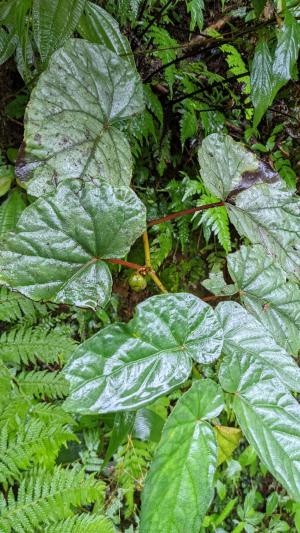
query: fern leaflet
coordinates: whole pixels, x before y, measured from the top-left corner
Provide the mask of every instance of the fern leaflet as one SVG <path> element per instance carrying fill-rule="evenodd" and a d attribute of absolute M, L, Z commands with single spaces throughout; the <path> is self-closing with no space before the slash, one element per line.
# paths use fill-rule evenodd
<path fill-rule="evenodd" d="M 73 515 L 72 508 L 103 500 L 104 484 L 90 476 L 86 476 L 83 471 L 74 470 L 68 470 L 56 467 L 53 472 L 38 470 L 23 479 L 19 487 L 17 497 L 11 488 L 8 493 L 7 500 L 1 494 L 0 501 L 0 532 L 9 533 L 13 530 L 19 533 L 26 533 L 34 531 L 43 525 L 47 527 Z M 56 531 L 54 525 L 52 531 Z"/>

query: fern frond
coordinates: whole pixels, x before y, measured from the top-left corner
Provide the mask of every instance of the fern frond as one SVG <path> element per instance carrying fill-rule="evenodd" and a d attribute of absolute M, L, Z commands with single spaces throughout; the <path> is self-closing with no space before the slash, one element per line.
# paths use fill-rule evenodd
<path fill-rule="evenodd" d="M 125 515 L 127 517 L 131 516 L 135 509 L 134 494 L 136 490 L 141 491 L 142 489 L 148 466 L 151 459 L 151 454 L 149 450 L 149 443 L 145 443 L 129 439 L 127 445 L 119 449 L 116 459 L 116 467 L 115 471 L 117 483 L 124 491 L 127 508 Z"/>
<path fill-rule="evenodd" d="M 22 212 L 25 209 L 26 205 L 23 194 L 19 189 L 14 189 L 10 194 L 6 200 L 1 204 L 0 209 L 0 240 L 2 240 L 8 232 L 13 231 Z"/>
<path fill-rule="evenodd" d="M 51 399 L 62 398 L 67 396 L 69 388 L 68 384 L 61 372 L 57 371 L 49 372 L 45 370 L 40 371 L 22 372 L 15 378 L 21 391 L 23 391 L 26 395 L 38 398 L 44 398 Z"/>
<path fill-rule="evenodd" d="M 5 400 L 9 394 L 11 390 L 12 386 L 11 381 L 11 375 L 9 371 L 2 361 L 0 359 L 0 405 L 3 409 L 3 405 L 5 405 Z"/>
<path fill-rule="evenodd" d="M 173 240 L 172 233 L 172 227 L 170 223 L 164 223 L 157 226 L 158 230 L 157 236 L 152 240 L 151 245 L 151 259 L 153 267 L 156 271 L 160 267 L 164 260 L 165 260 L 172 250 Z"/>
<path fill-rule="evenodd" d="M 39 529 L 40 533 L 53 533 L 55 528 L 55 533 L 115 533 L 115 528 L 112 522 L 107 518 L 102 516 L 83 514 L 80 515 L 76 515 L 65 520 L 58 522 L 53 525 L 47 527 L 46 529 L 40 530 Z"/>
<path fill-rule="evenodd" d="M 251 90 L 250 83 L 250 77 L 248 74 L 246 66 L 240 54 L 237 49 L 233 46 L 229 44 L 223 44 L 220 48 L 226 55 L 226 60 L 229 66 L 229 70 L 232 74 L 236 76 L 245 74 L 245 76 L 241 77 L 239 81 L 246 83 L 243 90 L 244 94 L 250 94 Z"/>
<path fill-rule="evenodd" d="M 46 316 L 48 311 L 46 305 L 33 301 L 18 293 L 10 290 L 5 287 L 0 287 L 0 321 L 9 322 L 19 321 L 25 318 L 29 323 L 34 323 L 42 316 Z"/>
<path fill-rule="evenodd" d="M 198 227 L 202 224 L 207 227 L 216 235 L 221 245 L 228 254 L 231 250 L 231 239 L 230 232 L 228 215 L 225 207 L 218 207 L 205 210 L 201 214 L 197 213 L 194 217 L 194 227 Z M 218 201 L 218 200 L 215 196 L 207 194 L 203 194 L 200 199 L 197 203 L 197 205 L 203 205 L 211 203 Z"/>
<path fill-rule="evenodd" d="M 74 349 L 75 343 L 73 339 L 63 334 L 58 330 L 45 329 L 41 327 L 23 327 L 16 328 L 4 333 L 0 336 L 0 358 L 5 362 L 17 364 L 23 363 L 26 364 L 38 360 L 47 363 L 67 360 L 66 359 Z"/>
<path fill-rule="evenodd" d="M 155 52 L 155 56 L 159 57 L 164 65 L 175 59 L 177 55 L 177 48 L 178 44 L 176 40 L 172 38 L 166 29 L 156 26 L 152 26 L 151 32 L 149 30 L 149 35 L 153 41 L 155 47 L 162 50 Z M 170 65 L 165 70 L 165 77 L 168 84 L 171 92 L 174 83 L 177 70 L 175 65 Z"/>
<path fill-rule="evenodd" d="M 160 126 L 163 126 L 164 115 L 163 110 L 162 104 L 157 96 L 151 89 L 150 85 L 145 84 L 143 88 L 144 90 L 145 105 L 154 115 L 156 117 L 160 124 Z"/>
<path fill-rule="evenodd" d="M 17 431 L 21 424 L 24 424 L 28 417 L 41 420 L 46 425 L 54 425 L 63 427 L 68 425 L 72 426 L 76 425 L 74 420 L 71 415 L 64 410 L 61 406 L 54 404 L 38 402 L 32 398 L 25 397 L 23 393 L 15 390 L 13 394 L 7 395 L 3 403 L 3 407 L 0 413 L 0 425 L 6 423 L 8 426 L 10 432 Z"/>
<path fill-rule="evenodd" d="M 11 488 L 6 501 L 3 495 L 0 500 L 0 532 L 7 533 L 14 531 L 21 533 L 27 533 L 35 531 L 42 526 L 47 527 L 73 515 L 72 508 L 90 504 L 96 501 L 102 501 L 105 485 L 100 481 L 95 480 L 92 476 L 86 476 L 83 471 L 74 470 L 66 470 L 57 466 L 52 472 L 37 470 L 30 475 L 25 477 L 20 484 L 16 497 Z M 57 531 L 54 525 L 51 531 Z"/>
<path fill-rule="evenodd" d="M 37 464 L 42 466 L 49 467 L 53 465 L 60 449 L 62 445 L 71 440 L 77 440 L 74 434 L 67 428 L 54 423 L 50 425 L 44 423 L 40 420 L 33 419 L 19 428 L 17 434 L 11 434 L 9 430 L 8 424 L 1 424 L 0 429 L 0 483 L 7 484 L 12 483 L 16 480 L 20 480 L 25 470 L 31 468 Z"/>
<path fill-rule="evenodd" d="M 182 113 L 180 120 L 180 137 L 182 148 L 183 148 L 185 143 L 187 139 L 194 137 L 197 133 L 198 126 L 196 113 L 193 105 L 191 101 L 188 101 L 183 108 Z"/>
<path fill-rule="evenodd" d="M 26 397 L 18 392 L 14 391 L 13 394 L 8 394 L 2 399 L 2 403 L 0 413 L 0 425 L 4 423 L 8 425 L 10 431 L 17 430 L 22 420 L 24 421 L 31 407 L 31 401 Z M 9 374 L 10 383 L 12 379 L 11 374 Z"/>

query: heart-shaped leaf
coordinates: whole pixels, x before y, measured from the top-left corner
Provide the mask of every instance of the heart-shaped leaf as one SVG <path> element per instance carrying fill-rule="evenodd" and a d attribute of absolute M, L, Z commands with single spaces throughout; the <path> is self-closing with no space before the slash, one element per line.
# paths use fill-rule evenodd
<path fill-rule="evenodd" d="M 272 257 L 268 256 L 260 245 L 250 247 L 242 246 L 238 252 L 229 255 L 227 259 L 229 272 L 240 294 L 241 300 L 248 311 L 268 329 L 278 344 L 292 354 L 296 356 L 300 347 L 300 291 L 297 284 L 287 280 L 285 272 L 273 261 Z"/>
<path fill-rule="evenodd" d="M 229 194 L 233 191 L 237 191 L 242 188 L 248 183 L 252 175 L 259 179 L 259 162 L 253 153 L 247 150 L 244 145 L 233 140 L 229 135 L 211 134 L 204 139 L 198 153 L 201 175 L 207 188 L 211 192 L 219 198 L 226 200 Z"/>
<path fill-rule="evenodd" d="M 257 357 L 244 352 L 226 357 L 222 363 L 219 376 L 222 387 L 227 391 L 234 394 L 233 406 L 239 425 L 249 442 L 257 452 L 261 459 L 268 469 L 296 501 L 300 501 L 300 407 L 294 397 L 290 394 L 271 368 L 267 369 L 258 361 Z"/>
<path fill-rule="evenodd" d="M 232 356 L 245 353 L 255 356 L 258 361 L 267 368 L 272 368 L 277 375 L 278 379 L 282 381 L 290 389 L 300 392 L 300 369 L 294 360 L 284 349 L 277 345 L 273 338 L 260 322 L 259 322 L 242 307 L 238 303 L 232 302 L 222 302 L 216 307 L 216 312 L 220 320 L 220 323 L 224 331 L 224 338 L 223 353 Z"/>
<path fill-rule="evenodd" d="M 26 112 L 24 146 L 25 154 L 21 153 L 16 167 L 19 180 L 27 184 L 28 192 L 34 196 L 39 196 L 51 191 L 60 181 L 71 178 L 102 179 L 114 185 L 129 185 L 132 172 L 132 164 L 130 148 L 125 135 L 120 129 L 122 121 L 143 110 L 143 95 L 141 81 L 136 71 L 130 64 L 103 46 L 86 42 L 81 39 L 71 39 L 51 57 L 48 68 L 41 76 L 32 94 Z"/>
<path fill-rule="evenodd" d="M 282 189 L 280 184 L 271 186 L 266 184 L 258 184 L 238 194 L 235 205 L 227 203 L 226 206 L 228 210 L 230 220 L 234 224 L 240 235 L 245 236 L 253 243 L 260 243 L 272 257 L 278 261 L 285 271 L 295 278 L 300 279 L 300 199 L 290 191 Z"/>
<path fill-rule="evenodd" d="M 214 430 L 207 421 L 219 415 L 223 408 L 223 395 L 219 386 L 214 382 L 208 379 L 195 382 L 189 391 L 179 399 L 163 430 L 162 436 L 145 482 L 142 504 L 140 533 L 149 533 L 198 532 L 209 505 L 213 496 L 213 480 L 217 462 L 217 446 Z"/>
<path fill-rule="evenodd" d="M 48 300 L 94 308 L 107 302 L 111 292 L 111 276 L 108 266 L 102 259 L 122 257 L 127 254 L 132 244 L 145 230 L 145 208 L 132 190 L 126 187 L 114 188 L 105 183 L 98 187 L 82 183 L 80 180 L 67 180 L 60 185 L 56 191 L 38 200 L 23 211 L 16 228 L 16 233 L 8 236 L 0 255 L 0 283 L 8 285 L 34 300 Z"/>
<path fill-rule="evenodd" d="M 242 236 L 246 236 L 253 243 L 260 243 L 281 265 L 293 277 L 300 279 L 300 199 L 286 188 L 279 175 L 264 163 L 259 160 L 241 144 L 234 141 L 228 135 L 212 134 L 205 138 L 199 151 L 199 160 L 201 168 L 201 175 L 207 188 L 213 193 L 224 200 L 231 221 Z"/>
<path fill-rule="evenodd" d="M 65 369 L 66 378 L 70 381 L 71 389 L 70 395 L 66 402 L 66 409 L 80 413 L 100 413 L 135 409 L 150 402 L 183 383 L 189 376 L 193 359 L 204 364 L 212 362 L 218 358 L 222 349 L 223 336 L 221 328 L 212 308 L 195 296 L 185 293 L 161 295 L 152 297 L 137 306 L 135 317 L 127 324 L 114 324 L 104 328 L 78 348 Z"/>

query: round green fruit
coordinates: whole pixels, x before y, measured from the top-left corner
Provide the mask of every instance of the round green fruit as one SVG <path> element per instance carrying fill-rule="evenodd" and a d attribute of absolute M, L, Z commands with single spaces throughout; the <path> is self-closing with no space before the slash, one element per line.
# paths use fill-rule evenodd
<path fill-rule="evenodd" d="M 145 289 L 147 285 L 147 282 L 144 276 L 137 272 L 135 272 L 131 274 L 128 280 L 130 288 L 133 290 L 136 292 L 139 292 Z"/>

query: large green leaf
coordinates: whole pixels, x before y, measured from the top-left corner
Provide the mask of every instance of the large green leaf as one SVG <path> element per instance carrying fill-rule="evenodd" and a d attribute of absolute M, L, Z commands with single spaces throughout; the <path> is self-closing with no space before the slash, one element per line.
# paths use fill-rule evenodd
<path fill-rule="evenodd" d="M 300 369 L 294 360 L 284 349 L 277 345 L 273 338 L 263 326 L 239 304 L 234 302 L 222 302 L 215 308 L 224 332 L 224 337 L 223 354 L 234 356 L 238 353 L 241 357 L 245 352 L 249 355 L 253 355 L 264 367 L 273 369 L 279 379 L 290 389 L 300 392 Z"/>
<path fill-rule="evenodd" d="M 118 55 L 120 55 L 128 59 L 135 66 L 133 55 L 128 40 L 121 32 L 117 21 L 106 11 L 99 6 L 94 4 L 91 2 L 87 2 L 85 9 L 78 26 L 78 30 L 81 36 L 91 42 L 97 43 L 105 46 Z"/>
<path fill-rule="evenodd" d="M 290 11 L 287 10 L 283 26 L 280 29 L 277 34 L 278 40 L 276 48 L 272 71 L 273 81 L 272 101 L 280 88 L 293 77 L 293 69 L 297 61 L 300 47 L 300 26 L 295 18 Z"/>
<path fill-rule="evenodd" d="M 18 40 L 16 34 L 13 32 L 7 32 L 4 28 L 0 28 L 0 65 L 2 65 L 13 54 L 16 48 Z"/>
<path fill-rule="evenodd" d="M 254 448 L 268 469 L 287 490 L 294 500 L 300 501 L 300 410 L 298 402 L 286 389 L 272 369 L 267 369 L 258 361 L 256 356 L 245 353 L 239 353 L 225 358 L 220 369 L 220 381 L 223 388 L 234 395 L 233 406 L 239 425 L 249 442 Z"/>
<path fill-rule="evenodd" d="M 231 222 L 235 225 L 240 235 L 245 236 L 253 243 L 260 243 L 273 258 L 278 261 L 285 271 L 294 278 L 300 279 L 300 199 L 291 192 L 285 189 L 279 183 L 272 186 L 265 184 L 257 184 L 242 192 L 236 198 L 235 205 L 231 204 L 226 204 Z"/>
<path fill-rule="evenodd" d="M 264 40 L 260 40 L 256 48 L 251 68 L 251 99 L 255 109 L 253 121 L 254 128 L 256 128 L 265 112 L 270 104 L 272 89 L 272 57 L 267 42 Z"/>
<path fill-rule="evenodd" d="M 287 281 L 285 272 L 273 261 L 272 257 L 268 256 L 260 245 L 250 247 L 242 246 L 238 252 L 229 255 L 227 259 L 229 272 L 237 288 L 240 292 L 240 297 L 247 310 L 268 329 L 278 344 L 283 347 L 289 352 L 296 356 L 300 348 L 300 291 L 297 283 Z"/>
<path fill-rule="evenodd" d="M 179 399 L 164 428 L 163 433 L 148 475 L 146 478 L 142 501 L 140 533 L 198 533 L 202 522 L 213 496 L 213 479 L 217 463 L 217 446 L 214 430 L 207 421 L 218 416 L 223 408 L 223 396 L 220 388 L 214 381 L 206 380 L 195 382 L 189 391 Z"/>
<path fill-rule="evenodd" d="M 132 172 L 132 162 L 130 148 L 125 134 L 119 129 L 122 121 L 141 111 L 143 107 L 143 99 L 142 84 L 136 71 L 124 60 L 105 47 L 89 43 L 81 39 L 71 39 L 51 57 L 48 68 L 41 76 L 32 94 L 26 112 L 24 153 L 20 153 L 17 169 L 17 173 L 21 181 L 27 184 L 28 192 L 34 196 L 39 196 L 52 190 L 63 179 L 78 178 L 97 181 L 100 177 L 114 185 L 129 185 Z"/>
<path fill-rule="evenodd" d="M 230 192 L 243 188 L 249 181 L 250 175 L 256 176 L 259 180 L 259 170 L 260 164 L 255 155 L 245 148 L 243 144 L 235 142 L 229 135 L 211 134 L 204 139 L 201 146 L 198 151 L 198 155 L 201 173 L 205 186 L 215 195 L 223 200 L 226 200 Z"/>
<path fill-rule="evenodd" d="M 8 236 L 0 255 L 0 283 L 8 285 L 16 289 L 33 300 L 48 300 L 94 308 L 107 302 L 111 291 L 111 276 L 108 266 L 102 259 L 122 257 L 127 254 L 134 241 L 141 235 L 145 228 L 145 208 L 130 188 L 113 188 L 106 183 L 99 186 L 85 184 L 78 180 L 66 180 L 52 193 L 30 205 L 22 214 L 17 225 L 16 233 Z"/>
<path fill-rule="evenodd" d="M 85 0 L 33 0 L 32 14 L 33 34 L 41 59 L 43 63 L 47 62 L 54 51 L 64 44 L 67 39 L 71 36 L 76 27 L 82 13 L 85 4 Z"/>
<path fill-rule="evenodd" d="M 200 363 L 207 364 L 217 359 L 221 352 L 223 337 L 222 330 L 212 308 L 195 296 L 185 293 L 153 296 L 137 306 L 135 317 L 127 324 L 117 323 L 104 328 L 81 345 L 73 355 L 65 370 L 66 376 L 71 386 L 70 395 L 66 402 L 66 409 L 80 413 L 100 413 L 135 409 L 154 400 L 184 382 L 190 374 L 193 359 Z"/>
<path fill-rule="evenodd" d="M 241 144 L 234 141 L 228 135 L 212 134 L 205 138 L 199 151 L 199 159 L 202 177 L 206 186 L 209 190 L 223 199 L 231 221 L 235 226 L 240 235 L 245 236 L 254 243 L 260 243 L 281 265 L 285 270 L 296 278 L 300 278 L 300 199 L 286 188 L 279 175 L 264 163 L 258 159 Z"/>

